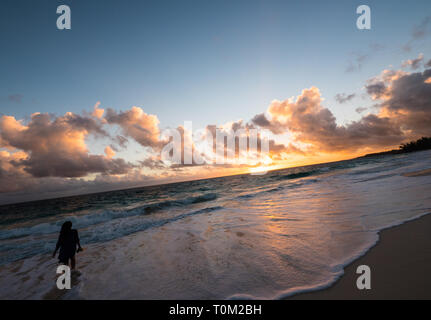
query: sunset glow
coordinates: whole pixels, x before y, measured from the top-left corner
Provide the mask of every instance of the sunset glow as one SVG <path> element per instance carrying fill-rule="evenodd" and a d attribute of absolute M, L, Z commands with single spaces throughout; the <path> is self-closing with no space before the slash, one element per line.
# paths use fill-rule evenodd
<path fill-rule="evenodd" d="M 39 73 L 52 75 L 43 86 L 62 93 L 61 98 L 47 99 L 53 93 L 37 87 L 37 82 L 25 82 L 3 79 L 1 96 L 7 97 L 0 115 L 0 169 L 8 174 L 0 175 L 2 192 L 0 201 L 15 201 L 38 198 L 41 188 L 46 191 L 41 198 L 102 191 L 236 174 L 253 173 L 353 158 L 370 153 L 398 148 L 401 143 L 431 134 L 429 125 L 431 118 L 428 105 L 430 88 L 429 42 L 401 54 L 373 60 L 369 68 L 361 71 L 364 57 L 356 61 L 358 54 L 347 54 L 344 42 L 354 47 L 357 52 L 369 50 L 364 56 L 377 54 L 385 46 L 372 43 L 360 46 L 355 43 L 367 34 L 359 31 L 343 31 L 337 48 L 321 54 L 329 61 L 311 68 L 312 52 L 322 49 L 321 36 L 313 34 L 308 41 L 316 50 L 302 49 L 303 40 L 296 34 L 289 33 L 291 23 L 302 25 L 304 21 L 293 19 L 272 20 L 275 26 L 268 25 L 266 18 L 253 22 L 230 20 L 225 23 L 238 30 L 238 39 L 248 39 L 246 44 L 240 46 L 225 26 L 214 20 L 201 21 L 201 27 L 189 31 L 198 39 L 212 39 L 197 57 L 189 54 L 196 45 L 186 33 L 181 33 L 177 51 L 169 48 L 152 35 L 146 34 L 148 20 L 155 25 L 161 23 L 152 19 L 143 21 L 139 32 L 117 26 L 125 36 L 116 46 L 127 48 L 134 33 L 143 34 L 159 47 L 159 53 L 147 58 L 148 48 L 135 44 L 144 55 L 120 53 L 110 74 L 106 64 L 112 52 L 108 41 L 101 45 L 102 57 L 90 55 L 84 60 L 69 55 L 63 59 L 72 62 L 63 82 L 55 81 L 56 69 L 49 68 Z M 70 33 L 72 44 L 84 52 L 89 51 L 81 41 L 88 37 L 78 21 Z M 257 50 L 255 43 L 261 43 L 257 26 L 278 36 Z M 13 75 L 19 70 L 19 79 L 31 79 L 32 67 L 18 64 L 8 74 Z M 233 144 L 216 140 L 216 132 L 235 136 Z M 64 41 L 66 33 L 57 32 L 48 35 L 53 43 Z M 166 153 L 174 131 L 180 142 Z M 283 36 L 268 30 L 276 26 L 289 32 Z M 178 68 L 173 77 L 165 61 L 169 61 Z M 47 44 L 40 49 L 54 61 Z M 166 154 L 177 154 L 176 161 L 165 161 Z M 217 162 L 216 147 L 221 149 L 222 163 Z M 252 146 L 253 132 L 258 132 L 256 146 Z M 404 43 L 419 43 L 405 36 Z M 219 42 L 228 41 L 219 53 Z M 255 66 L 261 64 L 263 69 L 255 74 Z M 405 22 L 405 29 L 415 28 L 411 23 Z M 240 139 L 246 142 L 245 150 L 241 150 Z M 244 59 L 243 49 L 250 55 L 250 60 Z M 210 30 L 219 30 L 220 36 L 212 35 Z M 78 61 L 85 61 L 85 68 L 81 68 Z M 102 38 L 111 33 L 103 29 Z M 175 37 L 163 35 L 176 43 Z M 89 81 L 97 74 L 99 81 Z M 261 150 L 267 141 L 268 151 Z M 185 83 L 181 90 L 177 89 L 179 83 Z M 3 61 L 15 61 L 12 56 Z M 75 72 L 82 69 L 84 76 Z"/>

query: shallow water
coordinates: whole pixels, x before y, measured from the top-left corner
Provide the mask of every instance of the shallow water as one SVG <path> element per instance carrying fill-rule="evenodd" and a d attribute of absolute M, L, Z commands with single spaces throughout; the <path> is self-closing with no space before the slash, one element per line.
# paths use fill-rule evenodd
<path fill-rule="evenodd" d="M 342 274 L 345 265 L 368 250 L 378 239 L 378 231 L 431 212 L 431 175 L 406 177 L 402 174 L 431 168 L 431 151 L 355 160 L 275 171 L 262 176 L 243 175 L 52 200 L 0 207 L 0 298 L 41 298 L 54 286 L 56 261 L 50 258 L 61 224 L 69 219 L 80 232 L 81 242 L 87 250 L 78 255 L 78 266 L 82 273 L 74 288 L 62 298 L 107 299 L 120 298 L 175 299 L 278 298 L 301 291 L 328 286 Z"/>

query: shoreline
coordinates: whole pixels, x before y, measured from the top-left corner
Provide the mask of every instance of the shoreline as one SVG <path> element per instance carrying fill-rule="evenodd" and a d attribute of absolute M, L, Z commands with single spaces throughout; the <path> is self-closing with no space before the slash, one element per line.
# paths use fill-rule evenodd
<path fill-rule="evenodd" d="M 392 299 L 431 299 L 431 214 L 426 214 L 422 216 L 398 225 L 387 228 L 379 231 L 379 241 L 363 255 L 349 264 L 344 269 L 344 274 L 332 285 L 323 289 L 295 294 L 285 299 L 290 300 L 352 300 L 369 299 L 373 300 Z M 371 290 L 359 290 L 356 286 L 356 282 L 360 274 L 356 274 L 357 266 L 366 265 L 371 268 Z"/>
<path fill-rule="evenodd" d="M 285 300 L 342 300 L 351 299 L 356 300 L 363 299 L 431 299 L 431 278 L 429 274 L 431 267 L 431 214 L 426 214 L 400 224 L 389 227 L 378 232 L 379 238 L 375 245 L 368 249 L 364 254 L 345 266 L 343 274 L 337 280 L 327 287 L 310 291 L 300 292 L 280 299 Z M 356 274 L 357 267 L 364 264 L 371 268 L 371 290 L 357 290 L 356 281 L 360 275 Z M 54 289 L 45 291 L 43 295 L 36 299 L 61 299 L 64 294 Z M 37 257 L 42 269 L 56 265 L 55 261 L 46 257 Z M 22 268 L 22 262 L 13 268 L 26 273 Z M 88 262 L 84 256 L 80 263 L 84 268 Z M 71 280 L 77 285 L 77 278 Z M 31 272 L 32 268 L 26 270 Z M 28 274 L 23 274 L 27 278 Z"/>

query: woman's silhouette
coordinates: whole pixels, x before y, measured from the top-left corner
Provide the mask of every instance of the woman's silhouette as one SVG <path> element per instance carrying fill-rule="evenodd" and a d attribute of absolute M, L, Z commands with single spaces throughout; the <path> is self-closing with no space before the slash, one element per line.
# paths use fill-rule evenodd
<path fill-rule="evenodd" d="M 75 257 L 75 253 L 83 250 L 81 247 L 77 229 L 72 229 L 72 222 L 67 221 L 63 223 L 53 256 L 54 258 L 59 248 L 60 250 L 58 258 L 61 264 L 69 265 L 69 259 L 71 263 L 71 270 L 75 269 L 75 263 L 76 265 Z"/>

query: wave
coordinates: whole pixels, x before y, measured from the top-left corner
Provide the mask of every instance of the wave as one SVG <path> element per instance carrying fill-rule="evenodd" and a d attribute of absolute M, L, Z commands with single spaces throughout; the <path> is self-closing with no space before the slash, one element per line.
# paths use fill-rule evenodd
<path fill-rule="evenodd" d="M 119 225 L 100 225 L 100 233 L 97 227 L 93 229 L 89 232 L 83 234 L 82 239 L 87 243 L 104 242 L 108 241 L 129 235 L 137 232 L 144 231 L 151 228 L 160 227 L 166 224 L 174 222 L 191 216 L 208 213 L 220 210 L 225 207 L 219 206 L 215 206 L 213 207 L 208 207 L 201 209 L 189 212 L 184 213 L 168 218 L 150 221 L 145 221 L 140 223 L 136 223 L 136 221 L 130 221 L 128 220 L 123 223 Z M 108 230 L 111 228 L 113 230 Z"/>
<path fill-rule="evenodd" d="M 309 184 L 315 183 L 321 181 L 320 179 L 308 179 L 303 181 L 297 182 L 293 182 L 286 185 L 280 185 L 276 187 L 268 189 L 261 191 L 248 193 L 240 195 L 234 198 L 236 200 L 244 200 L 253 198 L 266 194 L 274 192 L 282 191 L 288 189 L 293 189 Z"/>
<path fill-rule="evenodd" d="M 181 200 L 171 200 L 163 201 L 152 204 L 148 204 L 125 210 L 105 210 L 98 213 L 94 213 L 78 216 L 64 216 L 58 221 L 50 223 L 43 223 L 28 227 L 3 230 L 0 235 L 0 240 L 18 238 L 33 235 L 39 235 L 57 233 L 62 224 L 66 221 L 71 221 L 75 228 L 81 229 L 113 220 L 118 219 L 142 215 L 148 215 L 155 212 L 174 207 L 183 207 L 188 205 L 201 203 L 216 200 L 218 196 L 214 193 L 209 193 L 207 194 L 186 198 Z"/>
<path fill-rule="evenodd" d="M 124 237 L 134 233 L 147 230 L 152 228 L 156 228 L 182 219 L 196 215 L 210 213 L 225 208 L 221 206 L 214 206 L 180 214 L 176 216 L 164 219 L 149 221 L 144 221 L 139 223 L 127 220 L 119 224 L 115 224 L 114 222 L 101 225 L 95 227 L 90 230 L 86 230 L 80 233 L 81 243 L 89 244 L 105 242 Z M 27 258 L 39 254 L 51 252 L 55 244 L 57 238 L 41 238 L 37 240 L 21 242 L 21 243 L 8 242 L 0 244 L 0 265 L 14 261 Z M 59 227 L 56 227 L 54 233 L 59 232 Z"/>
<path fill-rule="evenodd" d="M 366 179 L 358 180 L 353 182 L 356 183 L 366 182 L 378 180 L 400 175 L 397 173 L 392 173 L 390 174 L 386 174 L 380 175 Z"/>
<path fill-rule="evenodd" d="M 276 186 L 278 187 L 271 188 L 266 190 L 255 192 L 244 194 L 236 197 L 233 199 L 247 199 L 256 197 L 263 194 L 275 192 L 283 190 L 285 188 L 282 186 Z"/>
<path fill-rule="evenodd" d="M 139 206 L 132 209 L 126 210 L 126 212 L 133 212 L 137 211 L 139 214 L 143 213 L 147 214 L 151 213 L 171 207 L 178 207 L 210 201 L 216 200 L 218 196 L 214 193 L 209 193 L 207 194 L 201 195 L 193 197 L 188 197 L 184 199 L 180 200 L 170 200 L 154 203 L 154 204 Z"/>
<path fill-rule="evenodd" d="M 302 178 L 322 173 L 322 170 L 318 170 L 313 170 L 301 172 L 287 174 L 285 175 L 278 175 L 274 177 L 275 179 L 280 180 L 290 180 Z"/>

